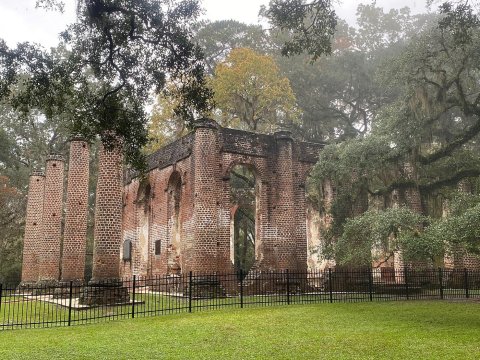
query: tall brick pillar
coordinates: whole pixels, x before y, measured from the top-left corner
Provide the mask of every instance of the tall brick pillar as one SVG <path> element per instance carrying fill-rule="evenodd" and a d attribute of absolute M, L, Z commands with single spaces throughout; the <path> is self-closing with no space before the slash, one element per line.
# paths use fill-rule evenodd
<path fill-rule="evenodd" d="M 22 276 L 22 284 L 26 285 L 35 283 L 38 279 L 37 249 L 36 246 L 43 241 L 43 217 L 44 197 L 45 177 L 43 172 L 35 171 L 30 175 L 27 205 L 25 229 L 23 249 Z"/>
<path fill-rule="evenodd" d="M 422 199 L 420 191 L 418 185 L 417 186 L 407 189 L 404 194 L 406 204 L 410 210 L 422 215 L 425 213 L 424 208 L 422 203 Z M 418 177 L 415 169 L 410 163 L 404 164 L 404 170 L 407 178 L 413 180 L 417 183 Z M 434 265 L 429 259 L 424 261 L 417 261 L 413 262 L 405 263 L 405 266 L 410 266 L 414 268 L 430 268 Z M 422 224 L 418 224 L 418 228 L 420 229 L 424 226 Z"/>
<path fill-rule="evenodd" d="M 295 199 L 293 186 L 294 182 L 293 173 L 293 150 L 292 146 L 293 140 L 289 131 L 279 131 L 274 134 L 277 148 L 277 155 L 275 171 L 276 171 L 276 181 L 277 187 L 275 191 L 277 195 L 275 198 L 275 223 L 277 230 L 276 249 L 275 254 L 278 269 L 286 269 L 297 270 L 297 252 L 295 238 Z M 306 251 L 306 245 L 304 250 Z"/>
<path fill-rule="evenodd" d="M 405 199 L 408 207 L 412 210 L 420 214 L 424 213 L 422 204 L 420 191 L 419 190 L 417 185 L 416 187 L 405 190 Z M 405 173 L 407 178 L 413 180 L 417 181 L 417 175 L 413 166 L 407 163 L 404 167 Z"/>
<path fill-rule="evenodd" d="M 89 147 L 87 142 L 79 138 L 73 138 L 70 143 L 70 148 L 67 189 L 66 212 L 64 233 L 62 263 L 62 272 L 61 277 L 63 281 L 76 281 L 83 282 L 85 266 L 86 237 L 87 227 L 88 197 L 89 169 Z"/>
<path fill-rule="evenodd" d="M 220 241 L 218 234 L 218 209 L 219 205 L 217 189 L 221 189 L 219 163 L 219 151 L 218 124 L 212 120 L 205 119 L 198 121 L 195 125 L 195 138 L 193 150 L 194 162 L 194 216 L 196 225 L 195 230 L 193 258 L 194 270 L 204 272 L 226 271 L 226 261 L 230 262 L 229 257 L 229 241 Z"/>
<path fill-rule="evenodd" d="M 63 205 L 64 164 L 63 156 L 59 155 L 49 155 L 46 160 L 44 204 L 43 215 L 44 232 L 43 240 L 37 246 L 39 273 L 39 281 L 44 282 L 59 281 L 60 270 L 61 242 L 61 232 Z"/>
<path fill-rule="evenodd" d="M 93 266 L 93 275 L 92 279 L 94 282 L 109 279 L 118 279 L 120 268 L 120 248 L 122 244 L 123 174 L 123 159 L 120 147 L 106 149 L 102 144 L 99 154 L 99 164 L 96 194 L 95 215 L 94 243 Z"/>

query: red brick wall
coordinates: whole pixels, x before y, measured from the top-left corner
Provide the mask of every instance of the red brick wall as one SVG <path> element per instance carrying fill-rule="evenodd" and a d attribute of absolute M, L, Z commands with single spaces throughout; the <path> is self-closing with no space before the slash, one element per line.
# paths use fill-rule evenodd
<path fill-rule="evenodd" d="M 305 196 L 305 181 L 320 149 L 318 145 L 298 143 L 292 140 L 289 134 L 263 135 L 221 128 L 213 121 L 198 122 L 195 133 L 160 150 L 149 159 L 150 171 L 144 182 L 149 184 L 151 190 L 148 213 L 144 211 L 145 207 L 142 191 L 147 186 L 134 177 L 125 187 L 123 225 L 123 241 L 130 239 L 133 245 L 132 261 L 121 261 L 121 275 L 128 276 L 133 274 L 142 275 L 175 274 L 180 271 L 213 272 L 234 271 L 230 253 L 230 237 L 231 211 L 229 173 L 236 164 L 247 165 L 255 173 L 257 198 L 256 225 L 256 269 L 283 269 L 306 270 L 307 242 Z M 180 236 L 176 239 L 172 238 L 175 214 L 172 191 L 178 188 L 177 178 L 181 178 L 180 203 L 178 218 L 180 222 Z M 161 240 L 161 255 L 154 255 L 155 240 Z M 148 256 L 138 256 L 145 248 L 142 242 L 148 241 Z M 145 216 L 149 216 L 147 232 L 143 229 L 146 223 Z M 148 240 L 141 238 L 148 232 Z"/>
<path fill-rule="evenodd" d="M 192 219 L 193 215 L 193 183 L 192 156 L 162 168 L 151 169 L 141 187 L 139 179 L 134 179 L 125 186 L 123 225 L 123 241 L 128 240 L 132 241 L 132 261 L 123 261 L 123 251 L 121 258 L 121 275 L 127 277 L 132 275 L 151 276 L 167 274 L 169 262 L 175 261 L 180 267 L 182 272 L 192 268 L 190 255 L 193 246 L 194 228 Z M 178 215 L 181 244 L 172 244 L 171 211 L 168 206 L 171 195 L 169 191 L 169 185 L 176 176 L 180 176 L 180 206 Z M 144 246 L 141 242 L 142 228 L 141 224 L 145 224 L 144 216 L 149 216 L 148 233 L 148 239 L 143 239 L 147 244 L 148 251 L 146 264 L 143 256 L 138 255 L 144 251 Z M 149 212 L 145 213 L 145 203 L 142 199 L 142 193 L 146 187 L 146 184 L 150 185 Z M 161 254 L 155 256 L 155 243 L 159 239 Z"/>
<path fill-rule="evenodd" d="M 231 169 L 238 164 L 248 165 L 256 176 L 256 260 L 254 268 L 262 270 L 288 269 L 306 270 L 307 246 L 305 180 L 322 146 L 295 142 L 288 132 L 280 132 L 275 135 L 263 135 L 221 128 L 210 119 L 197 123 L 195 132 L 160 150 L 148 158 L 149 173 L 141 181 L 133 171 L 126 172 L 126 186 L 123 180 L 121 152 L 117 149 L 100 148 L 95 217 L 93 271 L 93 281 L 134 275 L 145 276 L 194 272 L 233 272 L 230 226 L 232 221 L 229 178 Z M 73 141 L 71 145 L 67 209 L 62 267 L 62 280 L 82 280 L 84 268 L 88 165 L 88 147 L 83 141 Z M 60 233 L 63 186 L 63 162 L 58 158 L 51 158 L 47 163 L 47 174 L 45 182 L 45 237 L 38 249 L 39 259 L 43 265 L 40 278 L 46 280 L 59 279 Z M 132 241 L 132 257 L 124 260 L 123 247 L 125 241 Z M 34 264 L 32 248 L 27 238 L 25 251 L 27 263 Z M 155 255 L 155 244 L 159 240 L 161 253 Z M 32 186 L 33 194 L 39 190 Z M 25 266 L 26 273 L 32 268 Z"/>
<path fill-rule="evenodd" d="M 61 229 L 63 213 L 63 195 L 64 173 L 64 164 L 63 157 L 59 155 L 49 155 L 46 162 L 43 218 L 44 232 L 43 240 L 38 244 L 37 251 L 38 255 L 39 277 L 39 281 L 46 281 L 59 280 L 59 275 L 61 240 Z"/>
<path fill-rule="evenodd" d="M 62 280 L 66 281 L 71 280 L 83 280 L 84 276 L 85 266 L 86 237 L 87 227 L 88 194 L 89 172 L 89 148 L 87 142 L 80 139 L 73 139 L 70 144 L 70 149 L 68 169 L 66 211 L 63 246 L 62 265 Z"/>
<path fill-rule="evenodd" d="M 22 269 L 22 282 L 27 283 L 35 282 L 38 280 L 37 245 L 43 242 L 43 217 L 44 195 L 45 177 L 43 172 L 33 172 L 30 177 L 29 182 L 29 186 L 25 227 Z"/>

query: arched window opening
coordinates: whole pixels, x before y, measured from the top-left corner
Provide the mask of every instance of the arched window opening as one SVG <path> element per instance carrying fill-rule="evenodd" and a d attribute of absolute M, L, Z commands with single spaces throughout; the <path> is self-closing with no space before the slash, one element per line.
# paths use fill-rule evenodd
<path fill-rule="evenodd" d="M 331 215 L 330 210 L 334 195 L 334 188 L 332 184 L 329 180 L 318 181 L 312 177 L 308 176 L 305 183 L 305 190 L 306 200 L 305 207 L 306 215 L 307 245 L 307 266 L 310 271 L 319 271 L 335 265 L 334 260 L 327 257 L 326 249 L 330 246 L 325 236 L 331 226 L 333 220 Z"/>
<path fill-rule="evenodd" d="M 180 173 L 175 171 L 170 177 L 167 190 L 168 196 L 167 210 L 168 222 L 168 240 L 169 242 L 167 246 L 168 256 L 167 270 L 168 274 L 175 275 L 181 274 L 181 263 L 180 259 L 181 253 L 181 226 L 180 215 L 181 193 L 181 186 L 182 182 Z"/>
<path fill-rule="evenodd" d="M 231 255 L 235 270 L 238 274 L 241 269 L 245 276 L 254 264 L 255 260 L 256 215 L 257 201 L 256 181 L 254 173 L 251 168 L 245 165 L 235 165 L 230 172 L 230 194 L 232 209 L 232 221 L 231 246 L 232 248 Z"/>
<path fill-rule="evenodd" d="M 137 275 L 146 276 L 147 274 L 149 250 L 149 243 L 151 219 L 151 185 L 146 181 L 142 181 L 139 187 L 138 194 L 136 201 L 137 207 L 137 227 L 138 240 L 133 248 L 133 256 L 135 259 L 133 266 L 133 273 Z"/>

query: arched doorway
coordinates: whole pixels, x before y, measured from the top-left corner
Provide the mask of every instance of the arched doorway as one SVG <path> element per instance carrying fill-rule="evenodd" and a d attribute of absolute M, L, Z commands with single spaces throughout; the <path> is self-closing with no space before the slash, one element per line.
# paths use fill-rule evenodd
<path fill-rule="evenodd" d="M 167 273 L 173 275 L 179 275 L 181 272 L 181 223 L 180 219 L 181 201 L 181 190 L 182 182 L 180 173 L 175 170 L 170 177 L 167 189 L 167 199 L 168 239 L 167 252 L 168 256 L 167 265 Z"/>
<path fill-rule="evenodd" d="M 149 247 L 149 241 L 151 218 L 151 185 L 147 182 L 142 182 L 138 192 L 138 196 L 136 201 L 137 207 L 138 237 L 137 243 L 133 246 L 133 254 L 131 254 L 131 261 L 133 262 L 133 266 L 132 270 L 134 275 L 147 276 Z M 124 258 L 125 256 L 125 250 L 124 252 Z"/>
<path fill-rule="evenodd" d="M 319 182 L 307 175 L 305 186 L 305 194 L 306 198 L 305 205 L 305 215 L 307 235 L 307 267 L 309 271 L 322 271 L 326 268 L 335 266 L 334 259 L 326 259 L 326 250 L 331 244 L 327 243 L 325 236 L 331 226 L 333 219 L 330 213 L 331 204 L 334 196 L 334 188 L 332 183 L 328 180 Z"/>
<path fill-rule="evenodd" d="M 238 274 L 241 269 L 245 275 L 254 266 L 255 260 L 256 217 L 257 207 L 257 188 L 255 174 L 250 166 L 241 164 L 233 167 L 230 172 L 230 196 L 232 209 L 231 224 L 231 259 L 234 265 L 235 270 Z"/>

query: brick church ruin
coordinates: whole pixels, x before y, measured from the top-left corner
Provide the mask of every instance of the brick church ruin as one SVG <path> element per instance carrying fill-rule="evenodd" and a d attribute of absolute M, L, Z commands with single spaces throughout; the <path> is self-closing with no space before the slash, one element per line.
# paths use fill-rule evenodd
<path fill-rule="evenodd" d="M 233 272 L 236 268 L 235 219 L 241 206 L 232 198 L 231 177 L 233 169 L 240 166 L 253 175 L 253 199 L 250 210 L 254 242 L 249 250 L 245 244 L 241 251 L 252 256 L 249 267 L 259 270 L 281 270 L 306 271 L 309 242 L 319 235 L 312 221 L 315 216 L 308 216 L 304 183 L 323 145 L 295 141 L 288 131 L 279 131 L 272 135 L 259 134 L 219 127 L 215 121 L 205 119 L 197 122 L 192 133 L 170 144 L 148 157 L 148 172 L 144 177 L 122 169 L 122 156 L 119 150 L 100 148 L 95 210 L 94 245 L 92 281 L 115 279 L 130 275 L 146 276 L 183 274 L 191 271 L 205 273 Z M 64 159 L 58 155 L 48 156 L 44 173 L 33 172 L 30 179 L 23 257 L 22 283 L 84 281 L 87 226 L 89 163 L 89 144 L 80 138 L 72 138 L 70 150 L 65 203 L 65 217 L 63 221 Z M 240 199 L 248 196 L 240 192 Z"/>

